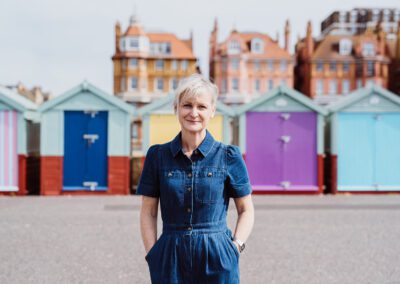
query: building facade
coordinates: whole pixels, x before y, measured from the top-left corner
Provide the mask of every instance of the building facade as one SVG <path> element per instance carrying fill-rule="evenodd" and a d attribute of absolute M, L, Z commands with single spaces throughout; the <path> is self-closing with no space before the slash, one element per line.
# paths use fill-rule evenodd
<path fill-rule="evenodd" d="M 298 41 L 296 47 L 295 88 L 313 99 L 319 104 L 328 104 L 351 92 L 356 89 L 374 84 L 376 84 L 384 88 L 388 88 L 389 68 L 390 59 L 387 50 L 387 35 L 380 22 L 374 28 L 370 27 L 364 32 L 360 34 L 337 33 L 339 32 L 322 35 L 318 38 L 313 38 L 311 22 L 307 26 L 306 37 Z"/>
<path fill-rule="evenodd" d="M 144 29 L 137 19 L 135 15 L 130 18 L 130 23 L 125 32 L 122 33 L 120 24 L 116 22 L 115 29 L 115 53 L 112 58 L 114 70 L 114 94 L 129 102 L 139 105 L 150 102 L 154 99 L 162 97 L 171 92 L 176 88 L 180 79 L 196 72 L 196 58 L 193 52 L 193 41 L 192 34 L 188 40 L 178 39 L 175 34 L 163 32 L 149 32 Z"/>
<path fill-rule="evenodd" d="M 269 90 L 281 85 L 293 86 L 293 68 L 294 64 L 293 59 L 289 52 L 290 25 L 286 21 L 284 47 L 279 46 L 278 40 L 274 40 L 266 34 L 255 32 L 239 32 L 234 28 L 225 41 L 218 42 L 218 24 L 216 19 L 210 38 L 209 67 L 210 77 L 220 89 L 220 100 L 228 104 L 240 104 L 253 100 Z"/>

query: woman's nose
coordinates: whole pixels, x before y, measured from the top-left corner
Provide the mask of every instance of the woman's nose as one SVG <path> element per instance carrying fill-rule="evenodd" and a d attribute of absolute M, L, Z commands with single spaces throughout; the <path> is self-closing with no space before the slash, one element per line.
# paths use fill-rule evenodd
<path fill-rule="evenodd" d="M 198 112 L 197 108 L 192 108 L 191 113 L 190 113 L 193 117 L 197 117 L 198 116 Z"/>

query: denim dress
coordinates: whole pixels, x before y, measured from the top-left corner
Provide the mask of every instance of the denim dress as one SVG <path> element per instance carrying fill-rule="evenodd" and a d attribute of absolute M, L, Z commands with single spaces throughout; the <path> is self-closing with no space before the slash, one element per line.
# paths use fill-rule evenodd
<path fill-rule="evenodd" d="M 161 215 L 163 223 L 163 230 L 161 235 L 145 257 L 149 267 L 152 283 L 239 283 L 239 253 L 232 240 L 232 233 L 226 223 L 227 213 L 230 197 L 236 198 L 245 196 L 252 193 L 247 170 L 238 147 L 223 144 L 215 140 L 207 130 L 206 136 L 198 148 L 194 150 L 190 159 L 182 153 L 181 132 L 170 142 L 160 145 L 155 145 L 149 148 L 136 194 L 160 198 Z"/>

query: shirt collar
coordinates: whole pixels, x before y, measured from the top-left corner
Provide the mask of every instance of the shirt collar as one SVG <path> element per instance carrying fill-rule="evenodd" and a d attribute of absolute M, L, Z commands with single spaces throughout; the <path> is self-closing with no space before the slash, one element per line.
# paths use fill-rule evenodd
<path fill-rule="evenodd" d="M 197 149 L 205 158 L 207 155 L 211 150 L 215 142 L 214 138 L 212 136 L 209 132 L 210 131 L 206 130 L 206 135 L 204 139 Z M 175 158 L 182 149 L 181 138 L 181 132 L 171 141 L 170 148 L 172 154 Z"/>

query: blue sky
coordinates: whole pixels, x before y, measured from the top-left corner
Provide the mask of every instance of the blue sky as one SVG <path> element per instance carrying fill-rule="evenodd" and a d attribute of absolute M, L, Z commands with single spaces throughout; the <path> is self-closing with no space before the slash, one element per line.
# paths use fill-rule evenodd
<path fill-rule="evenodd" d="M 297 35 L 304 36 L 307 21 L 312 20 L 314 35 L 318 35 L 320 22 L 334 10 L 347 10 L 357 7 L 375 7 L 400 8 L 400 0 L 366 0 L 362 1 L 354 0 L 319 1 L 315 0 L 291 1 L 287 0 L 273 1 L 248 0 L 244 1 L 212 0 L 195 1 L 173 0 L 166 1 L 144 0 L 137 1 L 117 0 L 109 1 L 81 0 L 33 0 L 29 1 L 15 0 L 1 0 L 0 7 L 0 84 L 16 84 L 19 80 L 30 88 L 37 85 L 42 86 L 44 90 L 57 95 L 71 88 L 86 79 L 107 92 L 112 92 L 112 64 L 111 57 L 114 51 L 114 23 L 119 20 L 124 30 L 128 26 L 129 18 L 135 8 L 140 21 L 146 29 L 161 30 L 175 33 L 180 37 L 188 38 L 193 29 L 195 54 L 200 58 L 200 64 L 204 73 L 208 74 L 208 47 L 209 37 L 215 17 L 218 18 L 220 30 L 219 41 L 223 40 L 234 26 L 240 31 L 257 31 L 266 33 L 275 38 L 278 31 L 282 42 L 285 19 L 289 19 L 292 27 L 291 43 L 292 51 Z"/>

